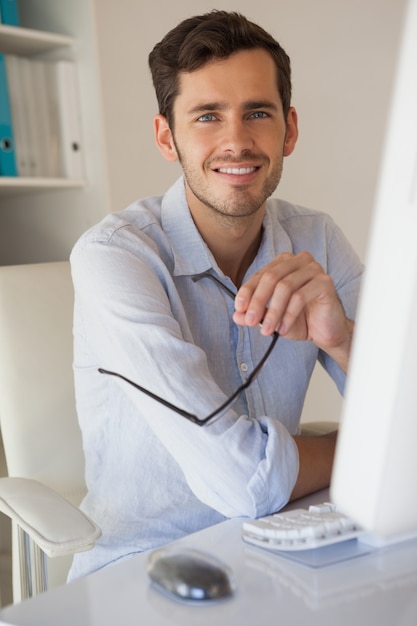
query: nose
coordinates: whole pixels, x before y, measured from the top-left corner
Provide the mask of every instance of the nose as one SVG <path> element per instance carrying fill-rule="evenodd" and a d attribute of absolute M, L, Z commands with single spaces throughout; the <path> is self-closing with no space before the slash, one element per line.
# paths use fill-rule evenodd
<path fill-rule="evenodd" d="M 225 153 L 240 155 L 245 152 L 250 151 L 254 148 L 254 141 L 247 124 L 240 116 L 233 116 L 224 124 L 224 131 L 222 139 L 222 148 Z"/>

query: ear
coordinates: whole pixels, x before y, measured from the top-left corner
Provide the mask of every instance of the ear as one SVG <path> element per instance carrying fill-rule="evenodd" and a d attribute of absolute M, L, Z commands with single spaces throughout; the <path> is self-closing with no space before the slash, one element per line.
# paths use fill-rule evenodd
<path fill-rule="evenodd" d="M 173 139 L 172 133 L 167 120 L 165 116 L 159 114 L 155 116 L 154 123 L 154 131 L 156 144 L 162 154 L 168 161 L 173 162 L 178 161 L 178 156 Z"/>
<path fill-rule="evenodd" d="M 292 153 L 295 147 L 298 137 L 298 118 L 297 113 L 294 107 L 290 107 L 288 112 L 286 133 L 284 145 L 283 155 L 288 156 Z"/>

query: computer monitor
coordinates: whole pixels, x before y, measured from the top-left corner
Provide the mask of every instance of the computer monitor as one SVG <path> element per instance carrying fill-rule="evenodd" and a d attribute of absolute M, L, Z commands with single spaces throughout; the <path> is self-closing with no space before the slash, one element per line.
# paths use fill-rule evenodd
<path fill-rule="evenodd" d="M 407 7 L 398 65 L 367 256 L 365 260 L 366 270 L 360 297 L 355 334 L 330 491 L 332 502 L 372 533 L 385 537 L 417 532 L 417 0 L 409 0 Z"/>

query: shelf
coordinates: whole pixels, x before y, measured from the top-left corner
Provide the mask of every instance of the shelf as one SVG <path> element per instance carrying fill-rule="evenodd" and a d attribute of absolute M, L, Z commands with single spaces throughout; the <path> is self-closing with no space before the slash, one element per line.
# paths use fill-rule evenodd
<path fill-rule="evenodd" d="M 46 51 L 61 47 L 68 47 L 74 45 L 75 39 L 69 36 L 12 26 L 0 25 L 0 51 L 5 54 L 24 54 L 28 55 Z"/>
<path fill-rule="evenodd" d="M 50 178 L 20 177 L 0 177 L 0 196 L 13 195 L 21 195 L 28 193 L 51 191 L 55 191 L 61 189 L 82 188 L 86 184 L 84 179 Z"/>

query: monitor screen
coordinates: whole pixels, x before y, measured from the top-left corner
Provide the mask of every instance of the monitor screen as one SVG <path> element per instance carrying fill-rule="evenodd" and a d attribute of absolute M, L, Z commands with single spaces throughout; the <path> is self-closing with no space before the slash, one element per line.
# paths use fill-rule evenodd
<path fill-rule="evenodd" d="M 352 353 L 331 485 L 331 499 L 337 506 L 373 533 L 387 537 L 417 532 L 417 0 L 408 0 L 393 95 L 366 261 L 366 270 L 361 291 Z"/>

